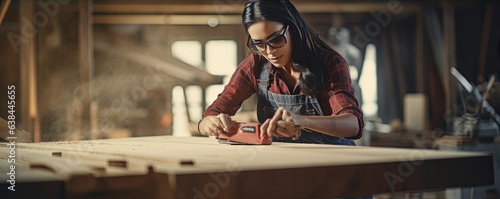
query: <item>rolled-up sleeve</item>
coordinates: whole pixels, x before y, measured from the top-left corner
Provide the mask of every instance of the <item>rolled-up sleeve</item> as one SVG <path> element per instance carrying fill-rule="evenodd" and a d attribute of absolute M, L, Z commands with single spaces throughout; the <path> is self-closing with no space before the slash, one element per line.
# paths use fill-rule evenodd
<path fill-rule="evenodd" d="M 339 55 L 333 52 L 327 53 L 326 60 L 325 60 L 329 67 L 330 71 L 330 77 L 328 82 L 324 90 L 324 94 L 328 99 L 323 109 L 324 109 L 325 115 L 338 115 L 344 113 L 350 113 L 357 117 L 358 120 L 359 130 L 358 134 L 354 137 L 351 137 L 351 139 L 359 139 L 362 135 L 364 125 L 363 118 L 363 113 L 359 106 L 358 102 L 354 95 L 355 91 L 351 85 L 351 80 L 349 74 L 349 70 L 347 62 Z"/>

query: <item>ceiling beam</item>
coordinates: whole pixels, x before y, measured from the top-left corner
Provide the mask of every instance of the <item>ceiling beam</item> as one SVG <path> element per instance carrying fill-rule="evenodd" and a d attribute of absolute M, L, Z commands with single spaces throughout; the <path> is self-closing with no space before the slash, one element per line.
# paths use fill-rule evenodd
<path fill-rule="evenodd" d="M 93 23 L 96 24 L 157 24 L 180 25 L 205 25 L 209 24 L 216 25 L 241 25 L 241 15 L 226 15 L 222 16 L 212 15 L 113 15 L 95 14 Z"/>
<path fill-rule="evenodd" d="M 236 14 L 241 14 L 244 8 L 244 4 L 163 4 L 165 3 L 157 4 L 129 4 L 118 3 L 114 4 L 94 4 L 94 13 L 111 13 L 116 14 L 120 13 L 141 14 L 215 14 L 219 15 Z M 382 11 L 387 10 L 389 11 L 395 7 L 399 7 L 404 8 L 402 12 L 414 11 L 417 4 L 413 3 L 407 3 L 393 4 L 389 3 L 306 3 L 301 3 L 295 4 L 296 8 L 302 13 L 368 13 L 374 11 Z"/>

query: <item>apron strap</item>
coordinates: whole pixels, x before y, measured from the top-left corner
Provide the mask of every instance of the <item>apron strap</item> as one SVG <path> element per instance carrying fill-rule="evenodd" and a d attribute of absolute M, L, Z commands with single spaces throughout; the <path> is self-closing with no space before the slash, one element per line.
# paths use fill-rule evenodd
<path fill-rule="evenodd" d="M 259 86 L 262 86 L 268 90 L 270 86 L 269 81 L 270 80 L 272 75 L 271 74 L 270 70 L 269 61 L 268 63 L 267 61 L 262 64 L 261 64 L 260 68 L 261 68 L 258 81 Z"/>

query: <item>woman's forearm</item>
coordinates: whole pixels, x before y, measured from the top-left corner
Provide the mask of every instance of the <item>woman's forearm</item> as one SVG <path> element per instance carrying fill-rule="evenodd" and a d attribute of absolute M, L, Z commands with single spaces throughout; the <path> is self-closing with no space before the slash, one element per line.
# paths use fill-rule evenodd
<path fill-rule="evenodd" d="M 330 116 L 300 116 L 296 122 L 295 120 L 295 124 L 302 126 L 300 127 L 320 132 L 329 135 L 341 137 L 356 137 L 359 131 L 359 126 L 357 117 L 352 114 L 348 113 L 338 115 Z"/>

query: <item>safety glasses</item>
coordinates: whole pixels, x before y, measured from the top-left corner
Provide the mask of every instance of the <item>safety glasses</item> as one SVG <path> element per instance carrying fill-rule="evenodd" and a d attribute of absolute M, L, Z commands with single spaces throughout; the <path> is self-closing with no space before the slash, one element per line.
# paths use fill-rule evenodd
<path fill-rule="evenodd" d="M 248 35 L 247 46 L 253 51 L 259 53 L 266 51 L 266 49 L 267 45 L 268 45 L 273 48 L 280 48 L 286 45 L 287 44 L 286 35 L 289 26 L 284 27 L 280 32 L 282 32 L 282 33 L 275 36 L 274 36 L 266 41 L 260 42 L 262 41 L 256 42 L 252 41 L 252 39 L 249 34 L 249 37 Z"/>

